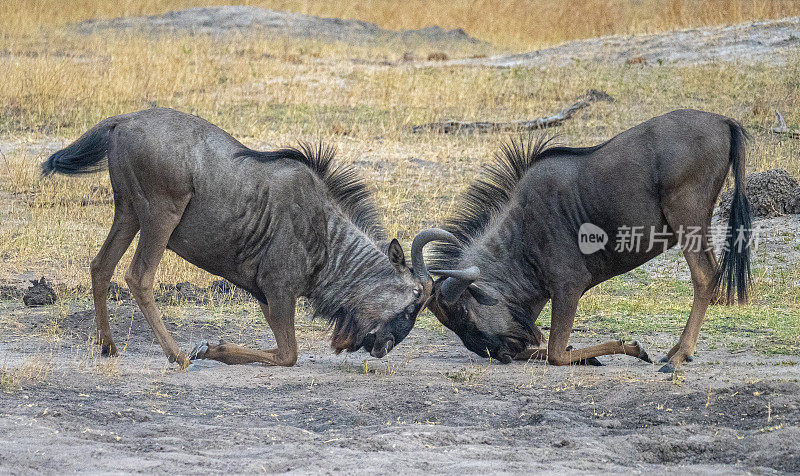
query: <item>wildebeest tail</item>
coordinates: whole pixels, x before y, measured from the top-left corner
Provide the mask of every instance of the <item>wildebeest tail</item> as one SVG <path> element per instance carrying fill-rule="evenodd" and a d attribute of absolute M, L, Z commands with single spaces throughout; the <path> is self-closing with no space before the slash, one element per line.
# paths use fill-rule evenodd
<path fill-rule="evenodd" d="M 740 303 L 746 302 L 751 285 L 750 250 L 751 230 L 752 226 L 750 205 L 745 193 L 745 145 L 748 135 L 741 125 L 732 120 L 727 120 L 731 132 L 730 141 L 730 154 L 729 159 L 734 179 L 734 190 L 727 227 L 726 238 L 719 268 L 716 273 L 714 280 L 714 291 L 729 304 L 736 300 Z"/>
<path fill-rule="evenodd" d="M 107 167 L 107 155 L 110 132 L 115 128 L 117 122 L 106 119 L 88 131 L 67 147 L 52 154 L 46 161 L 41 164 L 42 176 L 46 176 L 56 173 L 68 175 L 74 175 L 94 173 L 103 170 Z"/>

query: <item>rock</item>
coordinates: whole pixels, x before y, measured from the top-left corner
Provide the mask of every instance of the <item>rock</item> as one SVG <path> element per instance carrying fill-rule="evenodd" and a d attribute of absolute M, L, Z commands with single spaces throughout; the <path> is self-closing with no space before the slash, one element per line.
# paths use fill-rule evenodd
<path fill-rule="evenodd" d="M 115 282 L 110 282 L 108 291 L 108 295 L 109 299 L 116 301 L 120 301 L 131 300 L 131 295 L 130 291 L 126 288 L 124 288 L 119 284 Z"/>
<path fill-rule="evenodd" d="M 800 213 L 800 184 L 784 169 L 772 169 L 764 172 L 748 175 L 746 179 L 746 193 L 750 203 L 752 215 L 756 217 L 773 217 L 788 214 L 795 214 Z M 723 191 L 720 197 L 720 216 L 726 221 L 730 212 L 730 205 L 733 195 L 733 188 Z"/>
<path fill-rule="evenodd" d="M 54 290 L 43 276 L 39 281 L 33 280 L 31 281 L 32 285 L 25 293 L 23 296 L 23 303 L 29 307 L 55 304 L 57 296 Z"/>

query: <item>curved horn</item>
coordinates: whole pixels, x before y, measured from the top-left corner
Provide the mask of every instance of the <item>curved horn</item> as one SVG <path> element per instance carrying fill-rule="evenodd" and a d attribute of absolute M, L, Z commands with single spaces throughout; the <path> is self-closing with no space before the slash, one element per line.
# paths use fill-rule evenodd
<path fill-rule="evenodd" d="M 459 243 L 458 239 L 451 233 L 445 230 L 438 228 L 431 228 L 422 231 L 415 236 L 412 243 L 411 253 L 412 269 L 413 273 L 420 279 L 424 281 L 431 279 L 430 274 L 424 261 L 423 252 L 424 246 L 432 241 L 447 241 L 455 244 Z"/>
<path fill-rule="evenodd" d="M 431 270 L 430 272 L 437 275 L 442 276 L 449 278 L 454 278 L 462 280 L 466 280 L 472 282 L 478 279 L 480 275 L 480 269 L 476 266 L 472 266 L 464 269 L 452 270 Z"/>
<path fill-rule="evenodd" d="M 441 295 L 445 302 L 450 303 L 455 302 L 480 275 L 479 267 L 473 266 L 462 270 L 446 270 L 439 272 L 439 274 L 448 276 L 442 284 L 440 289 Z"/>

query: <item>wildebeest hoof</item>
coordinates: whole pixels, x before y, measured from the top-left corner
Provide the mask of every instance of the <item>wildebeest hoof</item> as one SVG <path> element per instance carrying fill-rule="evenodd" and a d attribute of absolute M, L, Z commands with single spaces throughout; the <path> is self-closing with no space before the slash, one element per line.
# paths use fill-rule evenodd
<path fill-rule="evenodd" d="M 676 371 L 676 367 L 670 362 L 668 362 L 658 370 L 658 372 L 665 373 L 675 373 Z"/>
<path fill-rule="evenodd" d="M 659 362 L 662 363 L 670 362 L 669 361 L 669 357 L 667 356 L 665 356 L 661 358 Z M 694 358 L 692 356 L 688 356 L 685 358 L 685 362 L 693 362 Z"/>
<path fill-rule="evenodd" d="M 189 355 L 189 359 L 192 360 L 204 359 L 206 354 L 208 350 L 208 341 L 204 339 L 199 342 L 192 350 Z"/>
<path fill-rule="evenodd" d="M 101 355 L 105 357 L 112 357 L 117 355 L 117 350 L 114 344 L 110 344 L 108 345 L 102 345 L 101 350 Z"/>

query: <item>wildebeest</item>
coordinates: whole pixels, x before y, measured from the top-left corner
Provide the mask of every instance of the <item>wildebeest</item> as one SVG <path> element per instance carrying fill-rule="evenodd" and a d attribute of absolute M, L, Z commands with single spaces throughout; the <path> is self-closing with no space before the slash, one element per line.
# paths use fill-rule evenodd
<path fill-rule="evenodd" d="M 108 167 L 114 196 L 114 220 L 107 239 L 91 264 L 92 286 L 99 340 L 103 354 L 114 355 L 117 351 L 110 332 L 106 302 L 109 283 L 117 264 L 137 233 L 141 235 L 125 280 L 167 357 L 186 368 L 191 358 L 181 351 L 165 327 L 154 300 L 153 287 L 155 272 L 166 248 L 190 262 L 243 288 L 258 300 L 277 341 L 277 349 L 258 351 L 231 344 L 202 342 L 192 353 L 191 359 L 208 358 L 231 364 L 258 362 L 292 367 L 298 358 L 294 322 L 296 300 L 303 295 L 311 301 L 316 314 L 328 318 L 332 329 L 332 346 L 337 352 L 363 349 L 380 358 L 407 335 L 431 290 L 420 254 L 427 241 L 452 237 L 440 230 L 425 230 L 412 243 L 412 269 L 407 268 L 402 247 L 395 238 L 387 245 L 372 197 L 352 168 L 334 164 L 334 150 L 321 145 L 262 152 L 249 149 L 221 129 L 200 118 L 164 107 L 106 118 L 66 148 L 53 154 L 42 166 L 42 174 L 60 173 L 69 175 L 96 172 Z"/>
<path fill-rule="evenodd" d="M 581 148 L 551 146 L 547 140 L 520 139 L 504 145 L 497 159 L 464 193 L 461 211 L 443 227 L 457 237 L 459 244 L 437 243 L 432 249 L 438 275 L 429 307 L 443 324 L 455 332 L 470 351 L 508 363 L 513 359 L 545 359 L 552 364 L 597 363 L 595 357 L 611 354 L 627 354 L 650 362 L 640 344 L 615 341 L 576 350 L 567 347 L 579 300 L 588 289 L 612 277 L 631 270 L 680 242 L 691 272 L 694 299 L 688 321 L 677 344 L 668 353 L 661 371 L 672 372 L 693 355 L 707 307 L 722 291 L 725 301 L 746 300 L 750 279 L 749 251 L 750 211 L 744 191 L 746 131 L 732 119 L 714 114 L 692 110 L 678 110 L 646 121 L 597 146 Z M 714 205 L 730 167 L 734 174 L 734 192 L 727 236 L 720 265 L 715 256 L 709 234 Z M 548 345 L 534 322 L 548 300 L 552 300 L 552 319 Z M 582 251 L 578 236 L 587 231 L 595 232 L 595 247 Z M 641 247 L 627 246 L 632 229 L 638 231 Z M 603 247 L 603 233 L 609 241 Z"/>

